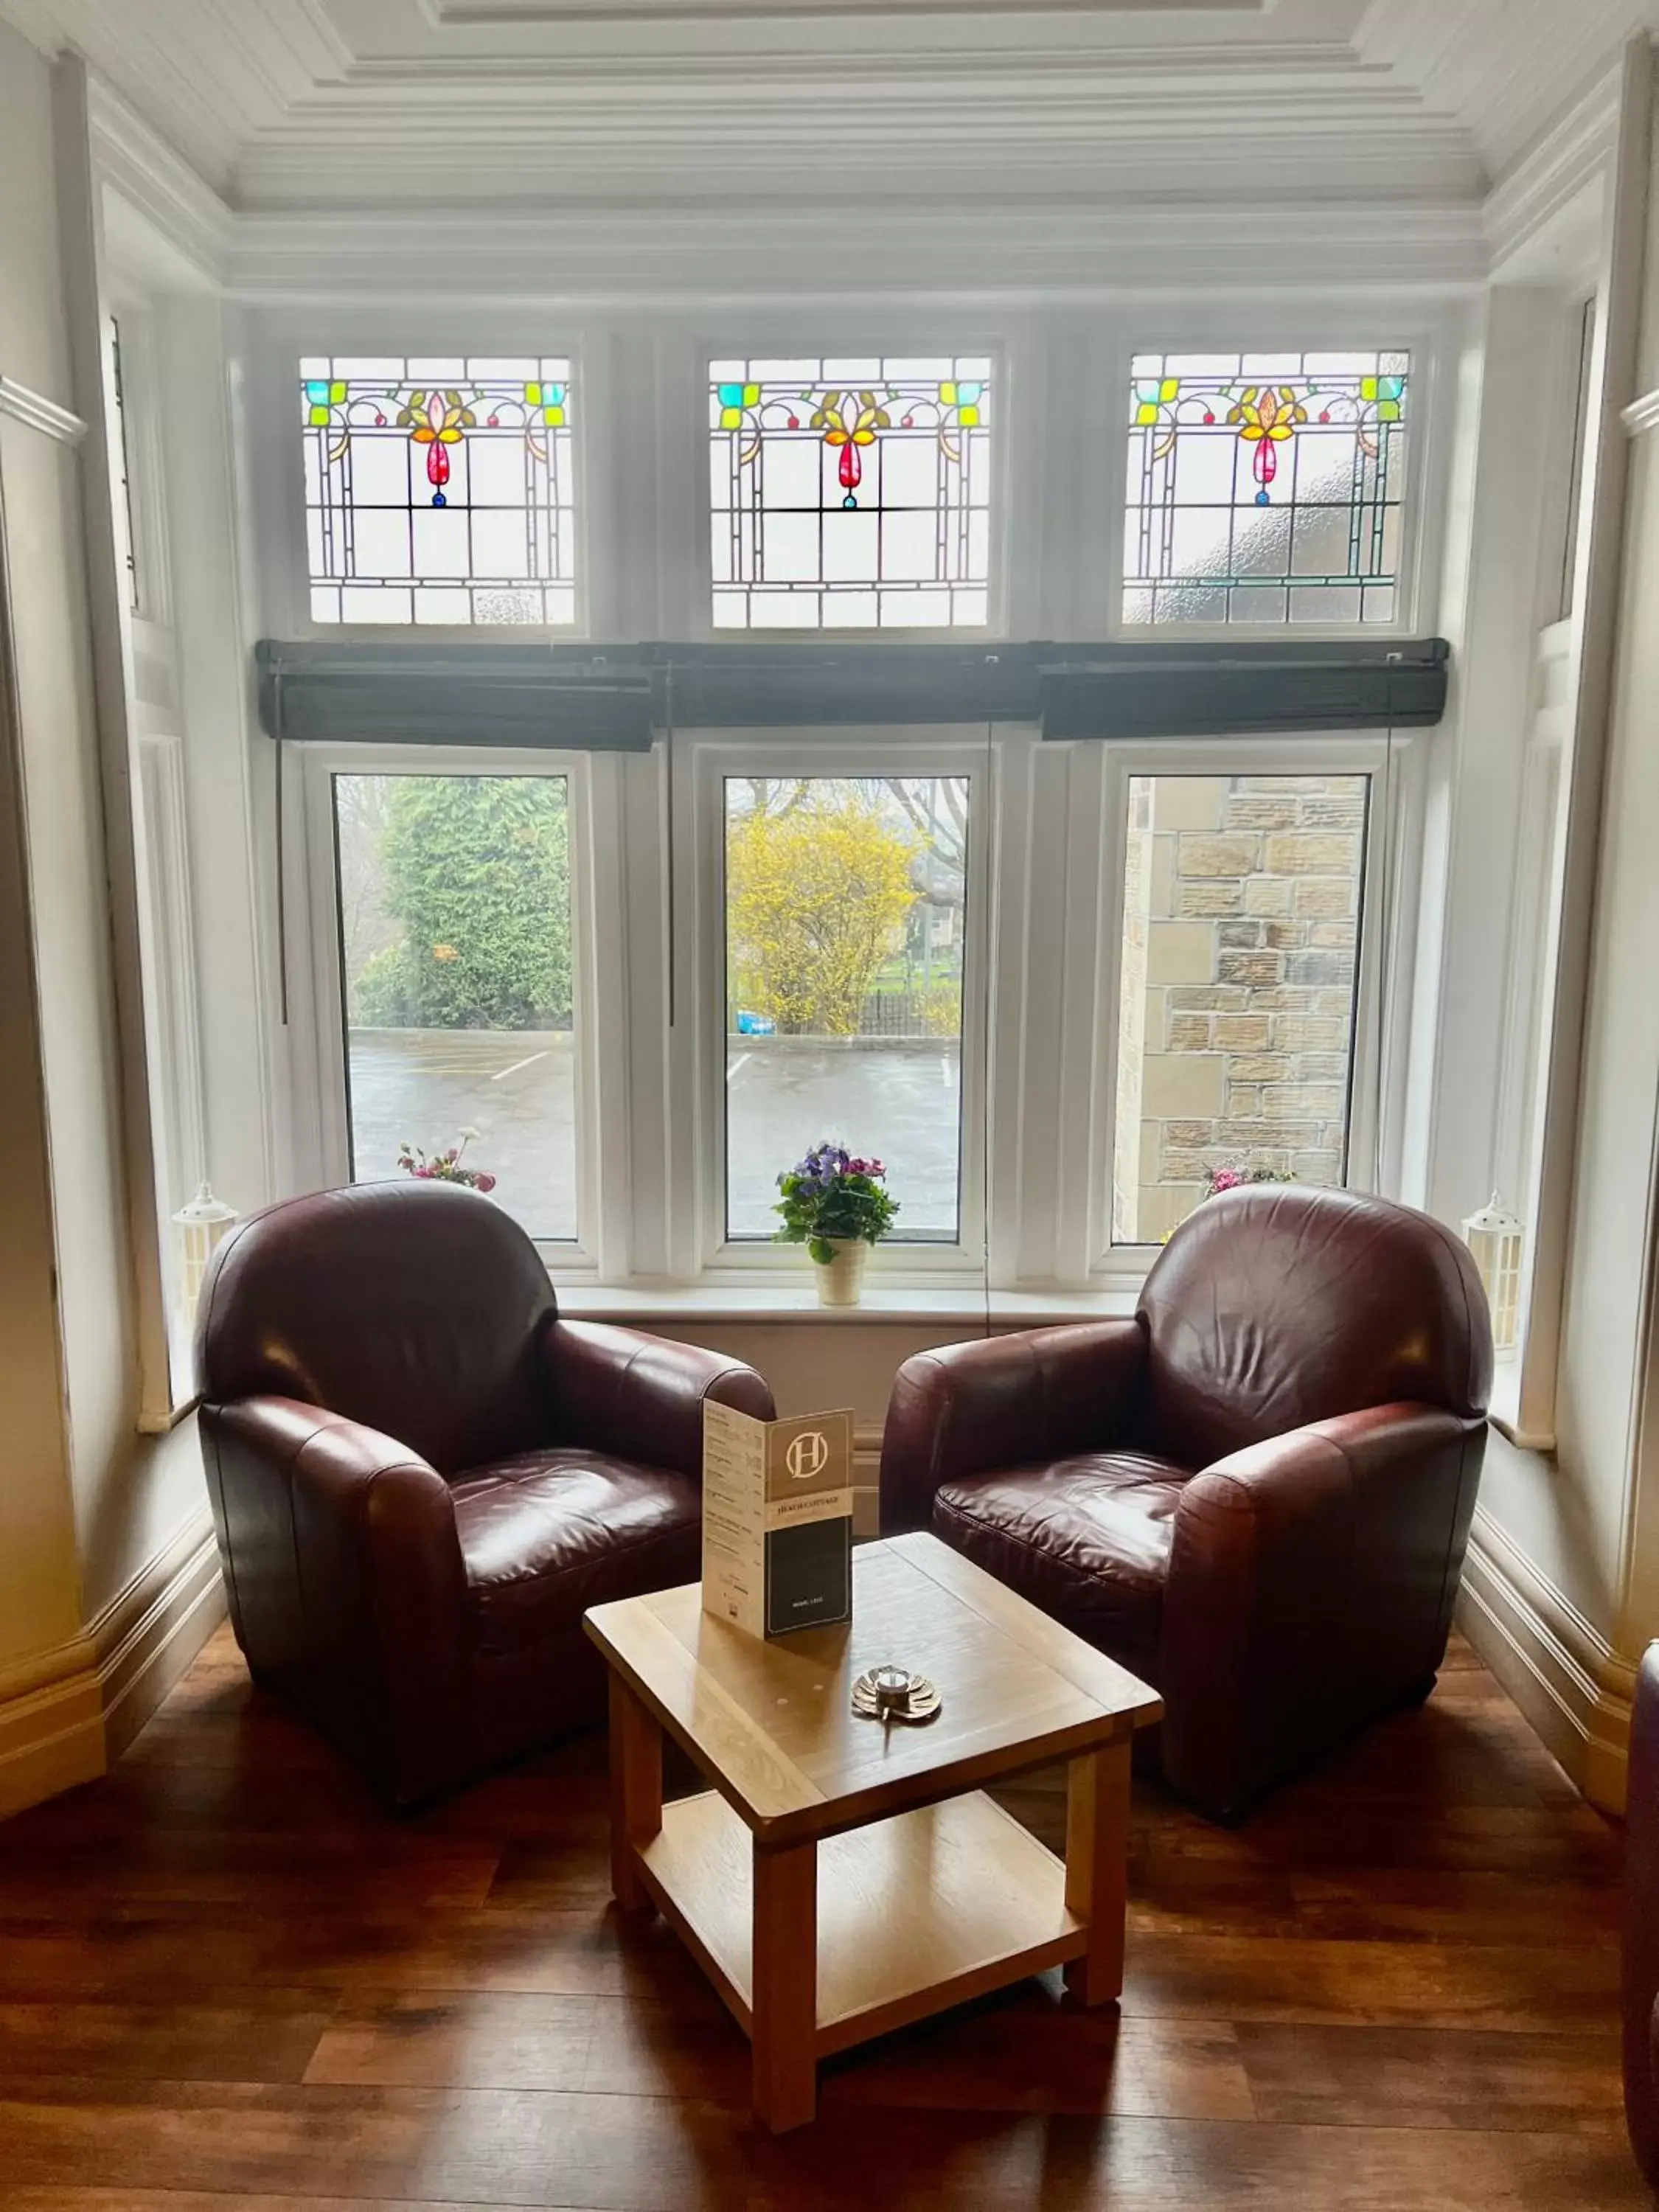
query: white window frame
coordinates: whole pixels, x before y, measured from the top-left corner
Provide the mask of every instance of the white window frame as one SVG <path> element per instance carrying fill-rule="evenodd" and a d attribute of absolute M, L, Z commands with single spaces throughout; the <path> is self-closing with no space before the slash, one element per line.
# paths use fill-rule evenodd
<path fill-rule="evenodd" d="M 106 310 L 106 331 L 118 328 L 120 355 L 119 401 L 117 404 L 112 359 L 111 392 L 111 468 L 118 543 L 132 556 L 132 605 L 130 610 L 136 647 L 141 652 L 172 651 L 173 614 L 163 460 L 156 397 L 159 380 L 152 304 L 118 278 L 113 279 Z M 119 472 L 125 459 L 127 498 L 121 501 Z"/>
<path fill-rule="evenodd" d="M 1458 361 L 1467 339 L 1455 303 L 1425 311 L 1421 294 L 1311 310 L 1304 295 L 1289 292 L 1231 307 L 1122 303 L 896 316 L 829 300 L 786 313 L 757 309 L 739 317 L 538 305 L 471 314 L 404 307 L 252 310 L 241 321 L 240 374 L 263 634 L 346 644 L 404 637 L 553 642 L 658 636 L 732 648 L 800 640 L 975 644 L 1046 637 L 1164 644 L 1392 638 L 1431 625 L 1437 607 Z M 822 355 L 826 349 L 880 354 L 987 353 L 996 364 L 989 619 L 984 629 L 716 629 L 712 622 L 707 368 L 714 358 Z M 1121 614 L 1129 365 L 1136 352 L 1291 346 L 1304 349 L 1400 346 L 1411 351 L 1413 392 L 1407 449 L 1400 601 L 1391 624 L 1125 624 Z M 574 430 L 577 620 L 571 627 L 314 623 L 310 613 L 303 474 L 295 389 L 303 356 L 558 353 L 570 358 L 578 406 Z"/>
<path fill-rule="evenodd" d="M 1066 1031 L 1089 1042 L 1062 1070 L 1062 1152 L 1071 1188 L 1088 1189 L 1087 1202 L 1060 1224 L 1057 1273 L 1105 1289 L 1133 1287 L 1143 1279 L 1159 1248 L 1151 1243 L 1115 1243 L 1111 1236 L 1128 785 L 1139 775 L 1368 775 L 1372 778 L 1364 848 L 1346 1187 L 1390 1194 L 1398 1190 L 1403 1128 L 1423 787 L 1421 748 L 1414 734 L 1334 732 L 1273 738 L 1205 738 L 1081 747 L 1068 873 Z M 1085 841 L 1099 859 L 1091 869 L 1078 848 Z"/>
<path fill-rule="evenodd" d="M 1038 510 L 1043 432 L 1036 362 L 1040 349 L 1016 319 L 1000 319 L 996 329 L 934 320 L 926 331 L 846 316 L 827 303 L 782 325 L 748 323 L 739 330 L 700 326 L 667 348 L 659 392 L 665 518 L 681 517 L 690 532 L 690 557 L 673 542 L 679 533 L 671 528 L 665 549 L 665 592 L 674 637 L 740 650 L 747 644 L 830 641 L 843 647 L 858 641 L 972 646 L 1022 634 L 1036 612 L 1012 573 L 1013 546 L 1034 542 L 1042 526 Z M 902 357 L 948 355 L 987 356 L 994 362 L 988 620 L 985 625 L 869 628 L 820 625 L 730 629 L 714 624 L 708 407 L 709 366 L 714 360 L 836 356 L 842 354 Z M 1028 388 L 1030 404 L 1020 408 L 1021 388 Z"/>
<path fill-rule="evenodd" d="M 1120 617 L 1127 430 L 1079 440 L 1074 424 L 1121 413 L 1132 354 L 1152 347 L 1405 345 L 1414 383 L 1400 615 L 1393 625 L 1256 625 L 1244 641 L 1386 639 L 1419 627 L 1435 608 L 1460 311 L 1389 296 L 1316 314 L 1292 293 L 1248 307 L 1103 302 L 918 316 L 823 301 L 781 310 L 500 308 L 476 316 L 402 307 L 250 310 L 238 325 L 262 633 L 336 644 L 667 637 L 730 653 L 805 639 L 842 656 L 865 641 L 994 647 L 1001 637 L 1240 643 L 1241 625 L 1124 625 Z M 306 801 L 315 777 L 335 772 L 562 773 L 570 778 L 580 1009 L 588 1009 L 579 1127 L 580 1245 L 544 1247 L 554 1279 L 649 1290 L 773 1288 L 799 1278 L 799 1254 L 725 1237 L 723 826 L 717 784 L 725 773 L 967 773 L 973 782 L 960 1243 L 878 1248 L 870 1291 L 1132 1292 L 1153 1251 L 1107 1243 L 1121 887 L 1121 784 L 1127 773 L 1372 769 L 1388 749 L 1380 736 L 1050 744 L 1031 726 L 678 731 L 635 757 L 435 747 L 287 747 L 286 977 L 293 1020 L 272 1039 L 290 1088 L 289 1178 L 297 1188 L 343 1176 L 347 1154 L 337 1006 L 329 904 L 312 878 L 333 830 Z M 991 622 L 983 630 L 714 629 L 710 560 L 707 368 L 714 358 L 820 355 L 827 346 L 860 353 L 985 352 L 997 363 Z M 568 353 L 578 386 L 576 489 L 580 623 L 573 629 L 313 623 L 295 385 L 305 354 Z M 1395 738 L 1388 794 L 1373 784 L 1349 1175 L 1396 1191 L 1425 1132 L 1406 1132 L 1407 1065 L 1419 1059 L 1412 963 L 1425 779 L 1417 740 Z M 1389 1023 L 1388 1091 L 1376 1132 L 1359 1126 L 1375 1091 L 1376 1019 Z M 1372 975 L 1381 941 L 1372 904 L 1388 884 L 1386 982 Z"/>
<path fill-rule="evenodd" d="M 1246 312 L 1132 312 L 1115 318 L 1100 353 L 1103 388 L 1115 395 L 1116 420 L 1104 507 L 1110 534 L 1091 550 L 1107 583 L 1108 604 L 1086 616 L 1090 631 L 1099 623 L 1112 641 L 1145 644 L 1341 640 L 1382 641 L 1416 635 L 1437 603 L 1441 529 L 1431 526 L 1428 509 L 1443 492 L 1455 394 L 1448 365 L 1455 360 L 1455 334 L 1449 318 L 1425 319 L 1419 301 L 1396 315 L 1378 306 L 1358 316 L 1311 313 L 1305 301 L 1285 301 L 1268 309 L 1253 303 Z M 1144 354 L 1285 350 L 1304 351 L 1397 349 L 1410 353 L 1410 410 L 1407 428 L 1400 567 L 1395 619 L 1389 623 L 1129 623 L 1122 616 L 1130 427 L 1127 410 L 1133 359 Z"/>
<path fill-rule="evenodd" d="M 188 837 L 189 787 L 171 569 L 155 298 L 143 276 L 112 254 L 101 228 L 89 262 L 75 268 L 97 301 L 97 435 L 88 441 L 84 495 L 94 646 L 100 659 L 99 694 L 112 847 L 128 856 L 113 867 L 123 1058 L 127 1068 L 130 1143 L 147 1138 L 142 1159 L 128 1155 L 132 1188 L 139 1386 L 137 1425 L 141 1433 L 164 1434 L 194 1405 L 193 1312 L 185 1307 L 177 1215 L 208 1173 L 204 1057 L 198 1000 L 197 912 Z M 118 700 L 104 693 L 106 671 L 119 669 Z M 112 338 L 119 326 L 119 395 Z"/>
<path fill-rule="evenodd" d="M 531 775 L 567 779 L 573 927 L 573 1029 L 575 1060 L 576 1239 L 538 1242 L 554 1281 L 601 1278 L 617 1228 L 601 1203 L 611 1130 L 624 1144 L 625 1057 L 619 1023 L 602 1023 L 598 1010 L 620 1005 L 626 987 L 619 932 L 597 927 L 601 902 L 611 893 L 596 881 L 595 854 L 616 852 L 619 832 L 614 763 L 585 754 L 518 748 L 290 744 L 284 793 L 288 978 L 296 1109 L 295 1151 L 315 1186 L 347 1184 L 351 1176 L 332 784 L 335 775 Z"/>
<path fill-rule="evenodd" d="M 253 504 L 264 632 L 288 639 L 365 644 L 410 638 L 444 641 L 579 643 L 594 633 L 596 599 L 603 615 L 611 611 L 595 586 L 594 560 L 610 561 L 611 547 L 604 528 L 592 526 L 594 475 L 605 482 L 614 433 L 604 381 L 589 372 L 598 332 L 555 309 L 540 307 L 512 315 L 458 319 L 389 308 L 359 316 L 259 318 L 244 368 L 248 399 L 245 419 L 252 477 L 260 491 Z M 569 625 L 320 622 L 313 616 L 303 454 L 298 397 L 302 358 L 376 356 L 408 359 L 428 356 L 563 357 L 568 359 L 576 406 L 572 436 L 575 620 Z"/>
<path fill-rule="evenodd" d="M 672 1056 L 679 1097 L 691 1099 L 690 1174 L 678 1178 L 691 1207 L 689 1226 L 700 1275 L 729 1283 L 767 1284 L 799 1270 L 799 1255 L 788 1247 L 726 1235 L 726 1002 L 724 785 L 729 776 L 962 776 L 969 785 L 961 1066 L 958 1236 L 953 1243 L 881 1243 L 872 1255 L 874 1279 L 908 1287 L 981 1285 L 986 1274 L 988 1028 L 990 994 L 992 851 L 996 832 L 996 739 L 981 725 L 961 727 L 680 733 L 676 737 L 672 830 L 679 860 L 676 921 L 677 1048 Z"/>

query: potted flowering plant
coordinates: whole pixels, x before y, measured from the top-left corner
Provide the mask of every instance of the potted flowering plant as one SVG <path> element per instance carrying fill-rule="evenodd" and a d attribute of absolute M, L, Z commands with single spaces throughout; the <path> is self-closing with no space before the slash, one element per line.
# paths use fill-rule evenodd
<path fill-rule="evenodd" d="M 1249 1185 L 1291 1182 L 1296 1180 L 1292 1175 L 1264 1167 L 1243 1167 L 1225 1166 L 1209 1169 L 1204 1196 L 1209 1198 L 1228 1190 Z"/>
<path fill-rule="evenodd" d="M 494 1174 L 462 1164 L 466 1146 L 479 1132 L 468 1127 L 460 1132 L 459 1141 L 445 1151 L 430 1156 L 405 1142 L 400 1145 L 398 1164 L 401 1170 L 416 1180 L 435 1180 L 460 1184 L 486 1194 L 494 1189 L 497 1180 Z"/>
<path fill-rule="evenodd" d="M 852 1156 L 845 1148 L 825 1141 L 811 1149 L 799 1163 L 778 1176 L 781 1200 L 775 1209 L 783 1219 L 778 1240 L 805 1245 L 816 1267 L 820 1304 L 848 1307 L 858 1304 L 868 1249 L 889 1230 L 899 1209 L 897 1203 L 883 1186 L 885 1168 L 880 1160 Z"/>

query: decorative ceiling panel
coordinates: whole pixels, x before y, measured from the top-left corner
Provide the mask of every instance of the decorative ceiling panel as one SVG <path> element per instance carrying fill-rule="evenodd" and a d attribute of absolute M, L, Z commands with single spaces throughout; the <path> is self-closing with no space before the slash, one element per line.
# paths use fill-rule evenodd
<path fill-rule="evenodd" d="M 257 210 L 559 204 L 761 210 L 833 194 L 847 210 L 915 206 L 945 210 L 1238 206 L 1260 203 L 1264 231 L 1287 249 L 1298 213 L 1318 204 L 1470 206 L 1637 27 L 1659 22 L 1656 0 L 0 0 L 0 10 L 45 48 L 71 46 L 237 209 Z"/>

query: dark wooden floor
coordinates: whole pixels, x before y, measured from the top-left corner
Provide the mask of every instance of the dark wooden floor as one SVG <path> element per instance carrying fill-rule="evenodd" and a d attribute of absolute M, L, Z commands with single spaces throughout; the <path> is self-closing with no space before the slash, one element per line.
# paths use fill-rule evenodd
<path fill-rule="evenodd" d="M 247 1679 L 222 1632 L 112 1778 L 0 1826 L 0 2204 L 8 2212 L 188 2212 L 374 2204 L 627 2208 L 1110 2208 L 1110 2212 L 1283 2211 L 1646 2208 L 1620 2126 L 1615 2022 L 1618 1835 L 1577 1799 L 1486 1674 L 1457 1648 L 1428 1707 L 1400 1717 L 1236 1833 L 1212 1829 L 1138 1784 L 1127 1984 L 1121 2019 L 1076 2011 L 1048 1979 L 838 2062 L 825 2073 L 818 2124 L 776 2144 L 754 2135 L 746 2117 L 746 2044 L 661 1925 L 622 1934 L 607 1909 L 602 1741 L 590 1738 L 528 1763 L 409 1824 L 383 1819 L 350 1776 Z M 1061 1806 L 1054 1777 L 1039 1777 L 1008 1801 L 1052 1841 Z"/>

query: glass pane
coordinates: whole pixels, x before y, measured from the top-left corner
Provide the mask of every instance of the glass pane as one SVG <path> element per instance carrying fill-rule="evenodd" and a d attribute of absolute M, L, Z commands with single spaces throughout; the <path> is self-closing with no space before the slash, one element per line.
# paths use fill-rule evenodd
<path fill-rule="evenodd" d="M 933 628 L 984 625 L 988 605 L 992 390 L 988 360 L 944 358 L 718 362 L 710 364 L 709 402 L 714 623 L 720 628 Z"/>
<path fill-rule="evenodd" d="M 1385 621 L 1394 618 L 1410 358 L 1403 350 L 1371 353 L 1137 356 L 1132 365 L 1123 619 L 1133 623 Z"/>
<path fill-rule="evenodd" d="M 574 402 L 569 361 L 561 358 L 368 361 L 319 357 L 301 361 L 300 392 L 315 619 L 564 626 L 574 621 L 574 525 L 570 434 Z M 346 587 L 338 596 L 317 594 L 331 585 Z"/>
<path fill-rule="evenodd" d="M 137 564 L 125 375 L 120 329 L 117 318 L 110 316 L 106 323 L 115 406 L 115 459 L 118 479 L 119 501 L 115 510 L 125 576 L 127 602 L 130 612 L 138 614 L 141 604 Z"/>
<path fill-rule="evenodd" d="M 459 1149 L 460 1171 L 493 1178 L 489 1194 L 538 1240 L 574 1240 L 577 1232 L 573 927 L 566 779 L 562 776 L 337 775 L 333 780 L 352 1180 L 370 1182 L 399 1175 L 405 1150 L 417 1165 Z"/>
<path fill-rule="evenodd" d="M 824 1139 L 885 1163 L 887 1185 L 901 1208 L 892 1236 L 902 1241 L 955 1240 L 959 1233 L 962 1019 L 969 787 L 965 777 L 729 779 L 726 785 L 727 1236 L 768 1238 L 776 1231 L 776 1176 Z"/>
<path fill-rule="evenodd" d="M 1370 779 L 1367 775 L 1159 775 L 1130 779 L 1123 915 L 1112 1231 L 1114 1243 L 1158 1243 L 1206 1195 L 1214 1177 L 1267 1176 L 1337 1186 L 1346 1180 L 1364 846 Z"/>

